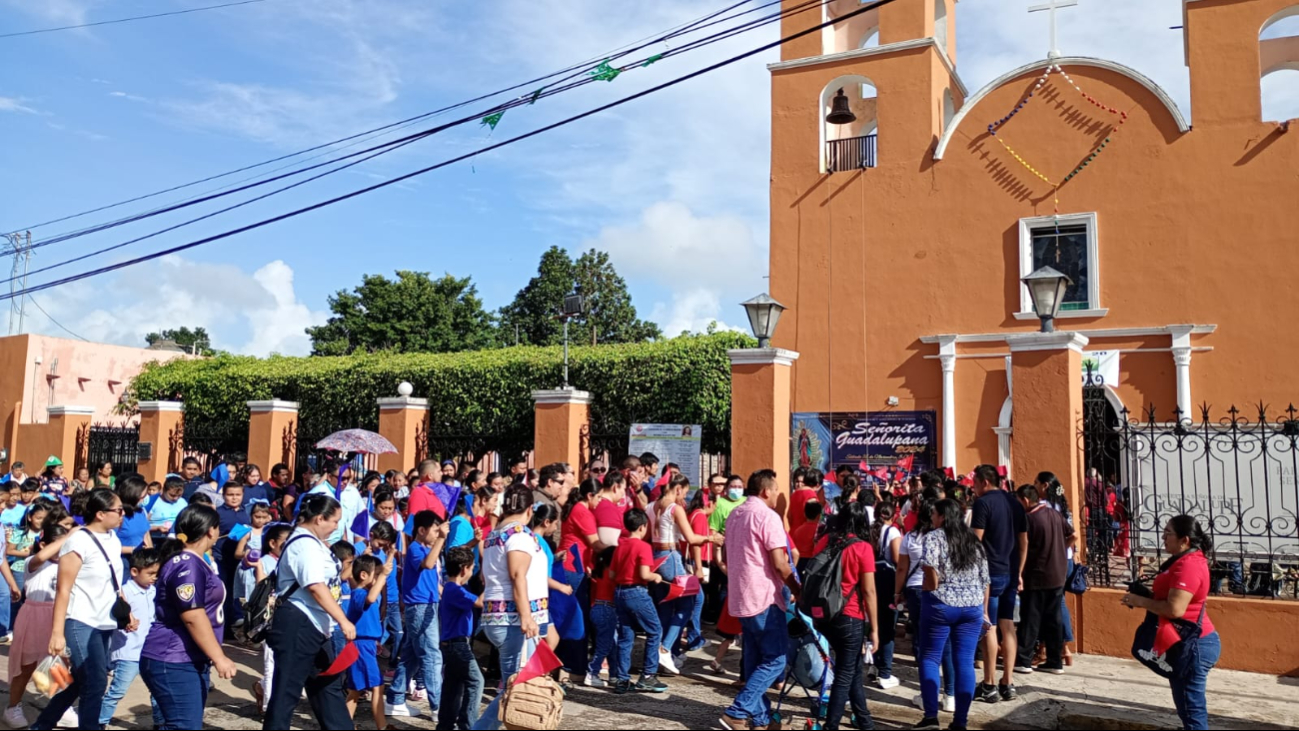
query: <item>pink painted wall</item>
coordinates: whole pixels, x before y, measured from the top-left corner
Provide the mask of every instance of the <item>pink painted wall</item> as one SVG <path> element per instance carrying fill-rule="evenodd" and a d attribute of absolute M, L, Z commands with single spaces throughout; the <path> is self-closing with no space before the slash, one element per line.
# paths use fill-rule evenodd
<path fill-rule="evenodd" d="M 97 343 L 35 335 L 20 335 L 0 338 L 0 361 L 6 365 L 6 374 L 15 375 L 21 370 L 21 385 L 12 377 L 0 379 L 0 413 L 9 414 L 15 402 L 21 402 L 20 423 L 44 423 L 48 421 L 47 407 L 54 405 L 90 406 L 95 409 L 93 421 L 122 420 L 111 414 L 132 379 L 149 361 L 165 362 L 185 355 L 180 353 Z M 36 365 L 38 355 L 42 362 Z"/>

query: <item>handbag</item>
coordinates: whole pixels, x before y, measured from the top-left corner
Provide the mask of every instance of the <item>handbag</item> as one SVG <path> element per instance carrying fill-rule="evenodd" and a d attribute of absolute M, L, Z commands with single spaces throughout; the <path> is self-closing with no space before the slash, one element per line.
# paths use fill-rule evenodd
<path fill-rule="evenodd" d="M 1066 591 L 1078 595 L 1084 594 L 1089 589 L 1089 583 L 1088 579 L 1089 569 L 1088 565 L 1076 564 L 1073 569 L 1068 578 L 1066 585 Z"/>
<path fill-rule="evenodd" d="M 560 685 L 549 676 L 550 671 L 562 665 L 545 644 L 530 640 L 535 650 L 533 656 L 520 672 L 508 681 L 508 685 L 501 697 L 498 716 L 501 723 L 506 729 L 519 729 L 529 731 L 551 731 L 562 727 L 564 692 Z"/>
<path fill-rule="evenodd" d="M 1190 668 L 1199 662 L 1201 633 L 1208 598 L 1202 602 L 1197 620 L 1194 624 L 1182 618 L 1166 619 L 1148 611 L 1142 624 L 1138 626 L 1133 639 L 1132 656 L 1158 675 L 1167 679 L 1188 677 Z M 1169 623 L 1176 631 L 1179 639 L 1160 654 L 1154 650 L 1158 638 L 1161 621 Z M 1153 592 L 1139 582 L 1129 587 L 1131 593 L 1153 598 Z M 1178 555 L 1159 568 L 1161 573 L 1167 570 L 1177 561 L 1183 557 Z"/>
<path fill-rule="evenodd" d="M 86 529 L 86 533 L 96 545 L 107 562 L 116 597 L 115 601 L 110 611 L 111 616 L 116 622 L 119 630 L 126 630 L 131 620 L 131 608 L 129 604 L 123 597 L 121 588 L 116 575 L 113 562 L 103 547 L 91 531 Z"/>

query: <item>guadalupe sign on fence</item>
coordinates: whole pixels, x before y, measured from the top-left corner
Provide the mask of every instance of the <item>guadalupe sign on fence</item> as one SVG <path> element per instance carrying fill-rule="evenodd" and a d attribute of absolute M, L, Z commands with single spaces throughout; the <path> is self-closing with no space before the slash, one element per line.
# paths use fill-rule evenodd
<path fill-rule="evenodd" d="M 933 469 L 936 463 L 936 430 L 937 416 L 935 411 L 890 411 L 886 412 L 837 412 L 833 413 L 803 412 L 793 414 L 791 434 L 791 469 L 813 467 L 827 473 L 844 464 L 857 467 L 863 462 L 873 467 L 895 467 L 900 459 L 914 455 L 911 474 Z"/>
<path fill-rule="evenodd" d="M 649 451 L 660 459 L 660 467 L 668 463 L 675 463 L 683 474 L 691 480 L 691 485 L 698 487 L 701 483 L 701 461 L 702 425 L 643 424 L 632 424 L 629 435 L 629 455 L 639 455 Z"/>

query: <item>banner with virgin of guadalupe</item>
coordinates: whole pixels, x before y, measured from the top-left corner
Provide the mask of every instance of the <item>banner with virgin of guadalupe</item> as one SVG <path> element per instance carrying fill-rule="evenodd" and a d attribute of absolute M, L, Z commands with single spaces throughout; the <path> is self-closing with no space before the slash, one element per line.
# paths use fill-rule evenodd
<path fill-rule="evenodd" d="M 859 469 L 862 463 L 875 467 L 894 467 L 902 460 L 912 456 L 911 474 L 933 469 L 936 464 L 936 430 L 937 416 L 935 411 L 889 411 L 885 412 L 838 412 L 830 413 L 804 412 L 792 414 L 791 445 L 791 470 L 810 466 L 828 473 L 841 465 L 849 465 Z"/>

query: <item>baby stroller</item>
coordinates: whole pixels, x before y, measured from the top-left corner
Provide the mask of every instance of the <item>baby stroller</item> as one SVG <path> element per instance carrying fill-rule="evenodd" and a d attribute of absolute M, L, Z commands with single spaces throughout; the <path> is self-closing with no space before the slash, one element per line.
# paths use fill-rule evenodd
<path fill-rule="evenodd" d="M 803 690 L 810 703 L 810 714 L 804 725 L 805 731 L 820 731 L 827 713 L 830 689 L 834 676 L 828 641 L 822 634 L 816 631 L 810 618 L 795 608 L 791 602 L 787 615 L 787 624 L 789 636 L 789 650 L 787 658 L 787 671 L 773 716 L 773 721 L 782 721 L 782 708 L 796 685 Z"/>

